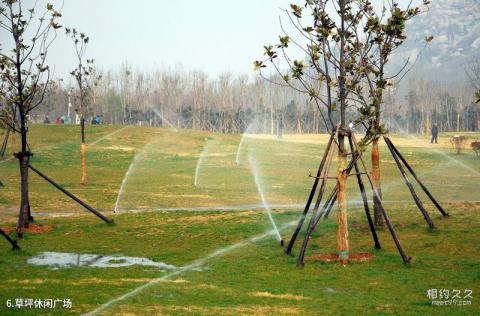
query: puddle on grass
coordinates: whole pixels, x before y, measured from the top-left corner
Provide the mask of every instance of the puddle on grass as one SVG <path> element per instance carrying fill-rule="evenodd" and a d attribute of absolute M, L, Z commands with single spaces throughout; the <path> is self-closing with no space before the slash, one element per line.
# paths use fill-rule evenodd
<path fill-rule="evenodd" d="M 173 270 L 177 267 L 161 262 L 156 262 L 146 258 L 138 257 L 131 257 L 116 255 L 108 256 L 89 254 L 63 253 L 59 252 L 43 252 L 32 258 L 28 259 L 27 263 L 29 264 L 41 266 L 48 266 L 53 269 L 56 269 L 72 267 L 87 267 L 110 268 L 115 268 L 126 267 L 135 265 L 156 267 L 162 270 Z"/>

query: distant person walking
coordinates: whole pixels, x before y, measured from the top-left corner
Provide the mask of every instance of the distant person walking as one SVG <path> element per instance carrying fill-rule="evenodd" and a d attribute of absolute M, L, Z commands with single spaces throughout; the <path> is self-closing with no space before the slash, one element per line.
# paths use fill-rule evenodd
<path fill-rule="evenodd" d="M 435 144 L 438 144 L 437 138 L 438 136 L 438 128 L 437 124 L 433 124 L 431 132 L 432 134 L 431 143 L 433 144 L 435 141 Z"/>
<path fill-rule="evenodd" d="M 283 119 L 284 118 L 280 117 L 278 122 L 277 131 L 277 137 L 278 139 L 282 139 L 283 137 L 283 130 L 284 126 Z"/>

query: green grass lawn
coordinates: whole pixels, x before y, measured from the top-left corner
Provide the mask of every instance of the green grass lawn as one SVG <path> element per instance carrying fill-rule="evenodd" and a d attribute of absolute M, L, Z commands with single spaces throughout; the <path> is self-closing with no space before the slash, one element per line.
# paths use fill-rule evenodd
<path fill-rule="evenodd" d="M 351 252 L 371 252 L 375 257 L 374 261 L 346 265 L 319 262 L 307 258 L 305 268 L 296 268 L 296 256 L 285 256 L 271 229 L 271 225 L 264 209 L 252 174 L 251 163 L 255 165 L 265 198 L 273 207 L 273 215 L 284 239 L 288 239 L 312 184 L 309 172 L 315 173 L 327 141 L 326 135 L 288 135 L 282 140 L 263 135 L 251 135 L 245 138 L 239 155 L 240 165 L 235 162 L 241 135 L 227 135 L 187 130 L 171 130 L 142 127 L 87 126 L 88 186 L 80 186 L 79 129 L 75 126 L 39 126 L 31 126 L 32 164 L 80 197 L 115 220 L 115 225 L 107 225 L 87 212 L 35 175 L 31 174 L 31 207 L 39 225 L 51 225 L 54 229 L 44 234 L 28 234 L 20 243 L 22 251 L 11 252 L 6 242 L 0 241 L 0 315 L 87 313 L 135 315 L 224 315 L 329 314 L 474 315 L 480 313 L 477 296 L 480 292 L 479 197 L 480 161 L 468 147 L 461 155 L 456 155 L 448 143 L 448 135 L 442 135 L 439 145 L 430 145 L 427 137 L 393 135 L 392 139 L 451 216 L 444 219 L 429 202 L 425 204 L 439 230 L 429 231 L 384 145 L 382 145 L 382 189 L 387 208 L 406 253 L 413 258 L 409 266 L 404 265 L 387 230 L 378 231 L 383 250 L 374 250 L 354 178 L 348 182 L 350 241 Z M 133 266 L 116 268 L 74 267 L 55 269 L 27 264 L 27 260 L 43 252 L 57 252 L 140 257 L 177 266 L 175 270 L 164 271 L 152 266 Z M 6 185 L 0 188 L 0 223 L 2 227 L 14 227 L 19 200 L 18 162 L 14 161 L 0 162 L 0 180 Z M 330 218 L 320 223 L 309 244 L 307 255 L 336 252 L 336 206 Z M 434 306 L 427 294 L 428 289 L 467 290 L 474 292 L 469 306 Z M 72 299 L 72 309 L 57 308 L 48 310 L 7 308 L 5 302 L 16 298 L 47 299 Z M 119 204 L 120 213 L 112 213 L 122 181 L 128 169 L 130 173 L 124 184 Z M 198 159 L 203 151 L 203 162 L 199 168 L 197 186 L 193 185 Z M 480 134 L 465 133 L 470 139 L 479 138 Z M 298 243 L 293 255 L 298 253 Z"/>

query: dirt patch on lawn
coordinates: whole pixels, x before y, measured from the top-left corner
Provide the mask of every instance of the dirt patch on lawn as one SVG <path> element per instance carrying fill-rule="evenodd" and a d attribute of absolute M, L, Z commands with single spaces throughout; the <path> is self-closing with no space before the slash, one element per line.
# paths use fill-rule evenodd
<path fill-rule="evenodd" d="M 214 221 L 224 221 L 229 220 L 238 219 L 238 221 L 251 221 L 244 218 L 246 216 L 251 215 L 255 212 L 248 211 L 244 211 L 246 212 L 241 212 L 228 214 L 222 213 L 224 214 L 212 214 L 200 215 L 186 216 L 179 218 L 175 218 L 165 219 L 164 222 L 172 222 L 195 223 L 202 223 Z"/>
<path fill-rule="evenodd" d="M 53 227 L 49 225 L 42 225 L 30 224 L 29 227 L 24 229 L 25 234 L 26 233 L 30 233 L 39 234 L 48 232 L 54 229 L 53 228 Z M 15 232 L 16 232 L 16 227 L 4 227 L 3 230 L 8 234 Z"/>
<path fill-rule="evenodd" d="M 369 226 L 366 224 L 357 223 L 354 223 L 350 224 L 350 227 L 361 231 L 369 231 Z"/>
<path fill-rule="evenodd" d="M 188 283 L 188 281 L 182 279 L 170 280 L 159 280 L 156 278 L 128 278 L 110 279 L 90 278 L 85 279 L 81 279 L 68 284 L 77 285 L 102 284 L 115 285 L 122 285 L 126 283 L 148 283 L 153 281 L 157 281 L 164 283 Z"/>
<path fill-rule="evenodd" d="M 257 305 L 241 305 L 226 307 L 215 306 L 209 307 L 194 305 L 187 306 L 167 305 L 168 306 L 156 307 L 154 313 L 160 312 L 170 314 L 171 312 L 178 313 L 183 313 L 199 315 L 260 315 L 258 316 L 266 315 L 298 315 L 302 313 L 300 309 L 292 307 L 281 307 Z"/>
<path fill-rule="evenodd" d="M 297 295 L 289 294 L 290 293 L 284 294 L 273 294 L 269 292 L 255 292 L 250 294 L 257 297 L 263 297 L 279 299 L 296 300 L 307 300 L 311 299 L 310 297 L 306 297 Z"/>
<path fill-rule="evenodd" d="M 109 146 L 107 147 L 106 147 L 101 148 L 105 150 L 120 151 L 131 152 L 137 150 L 133 147 L 121 146 Z"/>
<path fill-rule="evenodd" d="M 220 287 L 212 284 L 208 284 L 202 283 L 203 284 L 198 284 L 194 286 L 195 288 L 204 289 L 208 289 L 213 290 L 220 289 Z"/>
<path fill-rule="evenodd" d="M 332 254 L 319 254 L 310 256 L 305 259 L 315 261 L 332 262 L 337 262 L 339 259 L 339 255 L 334 253 L 330 253 Z M 349 256 L 349 261 L 352 262 L 362 262 L 371 261 L 375 259 L 374 255 L 370 253 L 350 253 Z"/>
<path fill-rule="evenodd" d="M 180 196 L 186 198 L 190 198 L 190 199 L 194 198 L 208 200 L 214 198 L 210 195 L 198 194 L 171 194 L 159 193 L 157 194 L 152 194 L 155 196 L 161 197 L 166 199 L 167 198 L 177 198 Z"/>
<path fill-rule="evenodd" d="M 43 279 L 38 278 L 34 279 L 27 279 L 23 280 L 17 279 L 8 279 L 4 281 L 8 283 L 23 284 L 36 284 L 53 283 L 57 284 L 63 282 L 62 280 L 56 279 Z"/>

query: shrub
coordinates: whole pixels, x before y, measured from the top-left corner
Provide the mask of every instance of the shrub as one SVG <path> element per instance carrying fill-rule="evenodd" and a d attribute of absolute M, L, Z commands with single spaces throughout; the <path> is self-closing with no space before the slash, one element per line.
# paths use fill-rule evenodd
<path fill-rule="evenodd" d="M 464 148 L 466 144 L 467 138 L 464 136 L 455 135 L 450 139 L 450 143 L 451 143 L 453 148 L 455 149 L 457 154 L 460 154 L 461 152 Z"/>
<path fill-rule="evenodd" d="M 471 143 L 471 146 L 474 152 L 476 153 L 477 157 L 479 157 L 480 159 L 480 140 L 476 140 Z"/>

